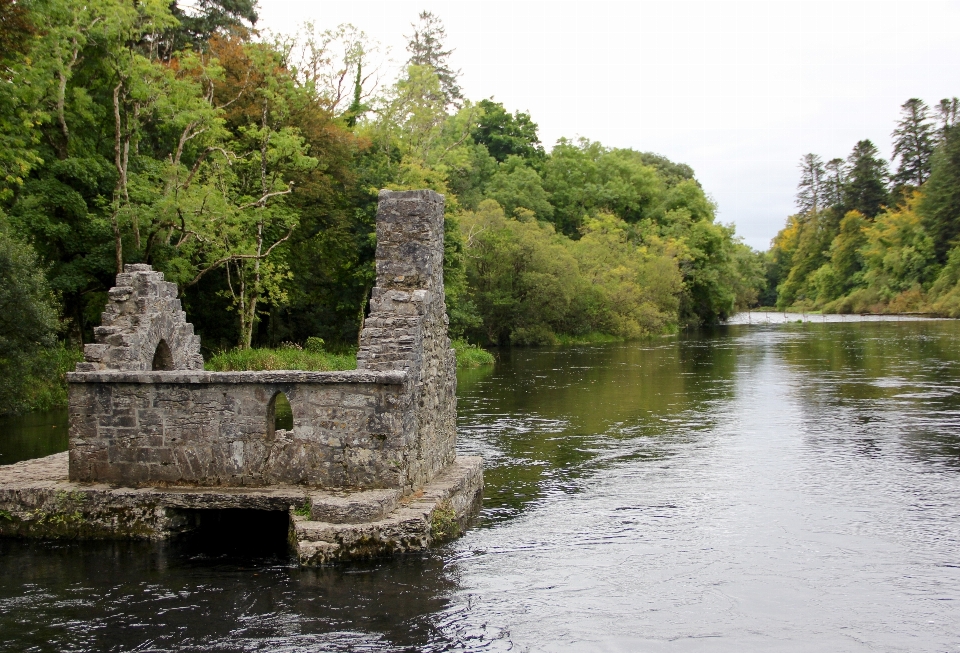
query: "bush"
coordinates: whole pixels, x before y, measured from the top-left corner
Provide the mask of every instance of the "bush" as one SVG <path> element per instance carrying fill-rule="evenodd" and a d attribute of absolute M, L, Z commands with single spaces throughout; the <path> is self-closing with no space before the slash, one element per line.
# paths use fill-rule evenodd
<path fill-rule="evenodd" d="M 456 353 L 456 365 L 458 369 L 462 369 L 475 368 L 487 365 L 492 365 L 495 361 L 494 356 L 489 352 L 476 345 L 470 344 L 466 340 L 458 339 L 452 341 L 452 346 Z"/>
<path fill-rule="evenodd" d="M 529 327 L 521 327 L 516 329 L 511 332 L 510 339 L 511 344 L 519 346 L 551 346 L 557 344 L 557 337 L 549 327 L 542 325 L 536 325 Z"/>

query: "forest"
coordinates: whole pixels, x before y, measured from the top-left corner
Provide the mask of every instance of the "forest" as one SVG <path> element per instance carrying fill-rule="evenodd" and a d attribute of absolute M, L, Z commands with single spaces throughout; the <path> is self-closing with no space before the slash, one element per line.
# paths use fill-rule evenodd
<path fill-rule="evenodd" d="M 761 302 L 785 310 L 818 310 L 831 313 L 917 313 L 960 318 L 960 127 L 956 126 L 960 101 L 956 98 L 945 98 L 932 108 L 919 98 L 910 98 L 901 107 L 901 114 L 893 131 L 893 170 L 870 140 L 860 140 L 846 159 L 835 158 L 825 162 L 816 153 L 802 156 L 797 197 L 798 212 L 787 219 L 786 226 L 777 234 L 767 255 L 767 290 L 761 294 Z"/>
<path fill-rule="evenodd" d="M 755 304 L 768 286 L 769 262 L 715 219 L 716 207 L 689 167 L 653 153 L 610 147 L 581 138 L 561 139 L 549 149 L 541 143 L 533 117 L 489 99 L 465 99 L 441 19 L 428 12 L 413 16 L 402 61 L 393 64 L 382 47 L 349 24 L 324 29 L 310 24 L 292 36 L 259 30 L 254 0 L 204 0 L 187 8 L 167 0 L 0 0 L 0 404 L 6 413 L 63 404 L 62 378 L 91 339 L 115 275 L 127 263 L 148 262 L 178 285 L 188 318 L 201 336 L 205 354 L 317 343 L 340 355 L 355 346 L 374 280 L 375 218 L 378 189 L 431 188 L 447 196 L 445 280 L 452 338 L 482 346 L 541 345 L 590 338 L 633 339 L 721 321 L 738 309 Z M 803 258 L 785 235 L 778 245 L 782 270 Z M 826 213 L 818 207 L 802 220 Z"/>

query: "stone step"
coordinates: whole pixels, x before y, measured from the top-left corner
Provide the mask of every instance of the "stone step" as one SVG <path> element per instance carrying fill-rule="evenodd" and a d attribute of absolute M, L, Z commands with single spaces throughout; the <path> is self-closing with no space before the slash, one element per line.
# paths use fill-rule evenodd
<path fill-rule="evenodd" d="M 396 509 L 402 494 L 401 489 L 382 489 L 378 490 L 365 490 L 350 492 L 338 492 L 318 491 L 309 493 L 310 509 L 310 519 L 317 522 L 326 522 L 334 524 L 352 524 L 377 521 Z"/>
<path fill-rule="evenodd" d="M 459 457 L 418 492 L 399 497 L 394 508 L 373 521 L 350 523 L 317 520 L 314 515 L 329 514 L 334 504 L 324 504 L 315 514 L 311 505 L 311 517 L 292 515 L 291 538 L 296 544 L 300 565 L 311 566 L 345 560 L 420 550 L 459 535 L 479 508 L 482 496 L 482 459 L 478 457 Z M 388 503 L 377 503 L 371 491 L 355 493 L 343 498 L 344 503 L 365 501 L 368 511 L 374 503 L 385 507 Z M 334 514 L 339 519 L 344 514 L 341 502 Z M 380 500 L 390 491 L 381 491 Z"/>

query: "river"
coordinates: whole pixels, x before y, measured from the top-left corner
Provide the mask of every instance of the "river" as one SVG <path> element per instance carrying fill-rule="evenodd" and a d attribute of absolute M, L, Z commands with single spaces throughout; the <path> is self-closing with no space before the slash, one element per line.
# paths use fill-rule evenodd
<path fill-rule="evenodd" d="M 960 651 L 960 321 L 824 322 L 768 325 L 747 324 L 639 343 L 500 351 L 497 366 L 459 375 L 460 452 L 485 456 L 485 503 L 477 526 L 462 538 L 425 555 L 318 569 L 298 569 L 278 544 L 243 548 L 242 542 L 90 543 L 0 541 L 0 650 L 125 651 Z"/>

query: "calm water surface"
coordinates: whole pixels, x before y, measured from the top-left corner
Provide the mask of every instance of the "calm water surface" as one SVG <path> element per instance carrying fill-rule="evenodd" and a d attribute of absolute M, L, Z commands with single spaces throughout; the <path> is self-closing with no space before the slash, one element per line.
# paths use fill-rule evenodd
<path fill-rule="evenodd" d="M 244 550 L 187 540 L 164 544 L 0 542 L 0 651 L 398 651 L 413 650 L 566 651 L 960 651 L 960 322 L 888 322 L 726 327 L 711 333 L 628 345 L 504 351 L 496 368 L 460 376 L 460 448 L 486 457 L 486 497 L 479 527 L 456 542 L 426 555 L 366 564 L 300 571 L 277 545 Z"/>

